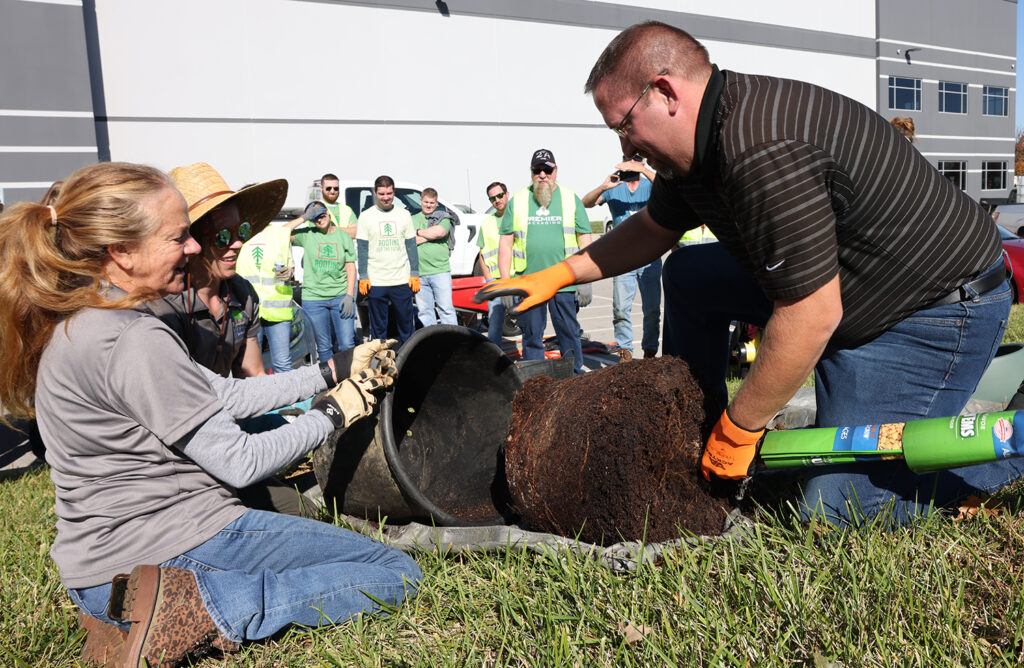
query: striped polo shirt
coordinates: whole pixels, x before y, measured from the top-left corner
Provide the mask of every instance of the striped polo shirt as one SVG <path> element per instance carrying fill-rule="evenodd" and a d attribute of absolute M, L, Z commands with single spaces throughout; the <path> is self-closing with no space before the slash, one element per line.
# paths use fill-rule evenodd
<path fill-rule="evenodd" d="M 668 180 L 658 175 L 647 209 L 655 221 L 668 229 L 684 231 L 705 223 L 772 300 L 800 299 L 839 275 L 844 315 L 829 344 L 834 347 L 852 347 L 867 341 L 981 273 L 999 260 L 1002 244 L 993 222 L 980 206 L 932 167 L 910 143 L 874 110 L 830 90 L 798 81 L 714 69 L 701 103 L 695 137 L 694 170 L 685 177 Z"/>

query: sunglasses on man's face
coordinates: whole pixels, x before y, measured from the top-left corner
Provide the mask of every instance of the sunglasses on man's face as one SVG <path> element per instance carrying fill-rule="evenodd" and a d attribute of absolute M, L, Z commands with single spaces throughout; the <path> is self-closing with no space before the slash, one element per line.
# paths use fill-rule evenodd
<path fill-rule="evenodd" d="M 339 187 L 324 187 L 323 190 L 329 192 L 337 192 L 339 191 Z"/>
<path fill-rule="evenodd" d="M 531 169 L 531 170 L 534 175 L 538 175 L 542 172 L 550 176 L 553 173 L 554 169 L 553 167 L 545 166 L 538 166 L 540 167 L 535 167 Z"/>
<path fill-rule="evenodd" d="M 506 193 L 505 194 L 504 192 L 494 196 L 488 196 L 488 198 L 489 202 L 493 204 L 495 202 L 505 197 Z"/>
<path fill-rule="evenodd" d="M 233 236 L 237 236 L 240 241 L 245 242 L 252 236 L 252 225 L 248 222 L 242 222 L 235 228 L 224 228 L 219 230 L 213 240 L 214 246 L 221 249 L 228 247 L 231 243 Z"/>

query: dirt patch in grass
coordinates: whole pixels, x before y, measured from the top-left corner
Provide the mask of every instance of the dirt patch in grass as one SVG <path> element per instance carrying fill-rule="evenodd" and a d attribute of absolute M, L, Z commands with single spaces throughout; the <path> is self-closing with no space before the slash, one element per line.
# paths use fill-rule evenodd
<path fill-rule="evenodd" d="M 720 535 L 730 506 L 726 499 L 714 497 L 699 471 L 699 457 L 709 428 L 705 419 L 704 395 L 684 362 L 672 356 L 619 364 L 569 379 L 557 380 L 541 377 L 528 380 L 514 399 L 512 425 L 505 450 L 507 479 L 516 509 L 527 527 L 602 544 L 641 539 L 654 543 L 679 537 L 681 529 L 699 535 Z"/>

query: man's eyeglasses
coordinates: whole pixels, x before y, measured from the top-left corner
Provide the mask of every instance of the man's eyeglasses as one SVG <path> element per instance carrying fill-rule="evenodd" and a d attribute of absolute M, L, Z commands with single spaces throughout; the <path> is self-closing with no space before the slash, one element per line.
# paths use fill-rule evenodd
<path fill-rule="evenodd" d="M 531 169 L 532 174 L 537 175 L 543 172 L 544 174 L 551 175 L 555 168 L 547 166 L 538 166 Z"/>
<path fill-rule="evenodd" d="M 322 190 L 328 192 L 337 192 L 339 191 L 339 187 L 323 187 Z"/>
<path fill-rule="evenodd" d="M 653 78 L 644 88 L 624 116 L 618 125 L 614 128 L 614 132 L 619 136 L 623 138 L 627 138 L 629 129 L 627 125 L 629 119 L 632 113 L 639 102 L 655 83 Z M 658 73 L 655 78 L 667 75 L 668 71 L 667 69 Z"/>
<path fill-rule="evenodd" d="M 494 196 L 488 196 L 488 198 L 489 202 L 493 204 L 496 201 L 505 197 L 507 193 L 503 192 L 499 194 Z"/>
<path fill-rule="evenodd" d="M 222 249 L 228 247 L 231 243 L 233 236 L 237 236 L 240 241 L 245 242 L 252 236 L 252 225 L 248 222 L 242 222 L 235 228 L 224 228 L 219 230 L 213 240 L 214 246 Z"/>

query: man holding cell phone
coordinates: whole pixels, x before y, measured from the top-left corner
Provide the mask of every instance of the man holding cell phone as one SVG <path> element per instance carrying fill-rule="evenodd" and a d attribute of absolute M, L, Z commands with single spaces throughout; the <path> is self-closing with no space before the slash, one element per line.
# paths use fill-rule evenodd
<path fill-rule="evenodd" d="M 631 310 L 638 286 L 641 294 L 643 317 L 643 337 L 641 343 L 644 358 L 655 357 L 659 347 L 661 287 L 660 281 L 662 261 L 659 257 L 648 265 L 615 277 L 613 281 L 613 327 L 621 361 L 630 361 L 633 357 L 633 329 L 631 319 Z M 583 205 L 588 208 L 607 203 L 613 218 L 612 222 L 613 228 L 645 206 L 649 198 L 655 173 L 647 167 L 638 155 L 616 165 L 616 171 L 608 175 L 603 183 L 582 197 Z"/>

